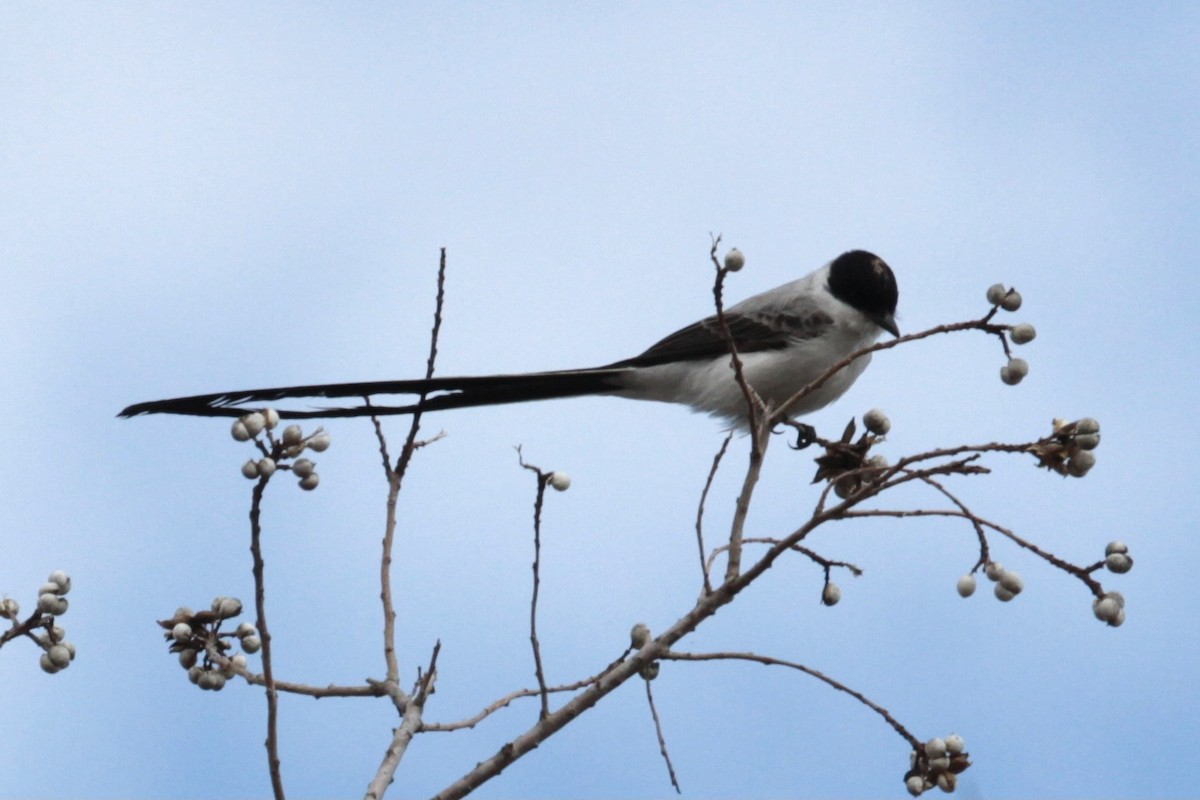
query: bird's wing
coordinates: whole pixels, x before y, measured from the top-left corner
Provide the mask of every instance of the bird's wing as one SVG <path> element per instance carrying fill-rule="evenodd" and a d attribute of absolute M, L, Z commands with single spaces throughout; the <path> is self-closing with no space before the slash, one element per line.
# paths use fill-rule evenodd
<path fill-rule="evenodd" d="M 822 336 L 834 322 L 829 314 L 818 308 L 788 309 L 767 309 L 742 311 L 732 310 L 725 314 L 730 336 L 738 352 L 745 353 L 784 348 L 788 344 Z M 636 357 L 613 363 L 611 367 L 630 367 L 649 366 L 671 362 L 713 358 L 729 353 L 729 344 L 722 332 L 716 316 L 712 316 L 672 333 Z"/>

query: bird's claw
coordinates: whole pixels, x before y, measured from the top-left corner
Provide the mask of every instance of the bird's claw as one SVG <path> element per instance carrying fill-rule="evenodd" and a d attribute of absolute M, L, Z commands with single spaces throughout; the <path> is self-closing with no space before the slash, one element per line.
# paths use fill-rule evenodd
<path fill-rule="evenodd" d="M 788 420 L 782 423 L 795 429 L 797 433 L 797 437 L 794 444 L 789 444 L 789 447 L 794 450 L 801 450 L 806 448 L 817 441 L 816 429 L 812 426 L 804 423 Z"/>

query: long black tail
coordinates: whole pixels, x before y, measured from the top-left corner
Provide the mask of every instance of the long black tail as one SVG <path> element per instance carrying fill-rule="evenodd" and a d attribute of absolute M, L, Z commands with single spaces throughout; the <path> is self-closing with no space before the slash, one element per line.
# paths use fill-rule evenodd
<path fill-rule="evenodd" d="M 320 407 L 304 410 L 277 409 L 280 417 L 293 419 L 408 414 L 416 412 L 529 401 L 615 392 L 621 388 L 619 377 L 627 368 L 598 368 L 582 370 L 473 377 L 444 377 L 425 380 L 405 380 L 313 385 L 234 391 L 145 402 L 129 406 L 120 412 L 120 417 L 159 413 L 200 416 L 237 417 L 281 400 L 293 398 L 335 398 L 362 397 L 364 405 L 345 407 Z M 368 405 L 370 396 L 406 393 L 420 397 L 416 402 L 399 406 Z"/>

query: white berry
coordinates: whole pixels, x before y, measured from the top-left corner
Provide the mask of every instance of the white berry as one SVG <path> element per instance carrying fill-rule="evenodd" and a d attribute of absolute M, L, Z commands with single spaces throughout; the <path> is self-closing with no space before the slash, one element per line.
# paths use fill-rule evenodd
<path fill-rule="evenodd" d="M 1092 451 L 1085 450 L 1074 453 L 1068 461 L 1067 468 L 1071 475 L 1077 477 L 1083 477 L 1092 469 L 1096 462 L 1096 457 Z"/>
<path fill-rule="evenodd" d="M 1122 610 L 1116 599 L 1110 595 L 1106 595 L 1093 601 L 1093 612 L 1097 619 L 1109 624 Z"/>
<path fill-rule="evenodd" d="M 282 436 L 282 443 L 286 446 L 293 446 L 299 444 L 303 437 L 302 428 L 296 424 L 292 424 L 285 427 Z"/>
<path fill-rule="evenodd" d="M 842 594 L 840 588 L 831 581 L 826 583 L 823 589 L 821 600 L 824 605 L 829 606 L 835 605 L 840 601 Z"/>
<path fill-rule="evenodd" d="M 62 595 L 66 595 L 69 591 L 71 587 L 71 579 L 63 570 L 56 570 L 48 577 L 48 582 L 58 586 L 58 590 L 57 594 Z"/>
<path fill-rule="evenodd" d="M 971 574 L 966 574 L 959 579 L 957 583 L 957 590 L 961 597 L 966 598 L 972 596 L 976 589 L 976 578 Z"/>
<path fill-rule="evenodd" d="M 732 248 L 726 255 L 724 261 L 725 270 L 732 272 L 736 272 L 741 270 L 745 263 L 745 258 L 741 251 L 736 248 Z"/>
<path fill-rule="evenodd" d="M 548 482 L 551 487 L 558 491 L 566 491 L 571 486 L 571 479 L 569 475 L 562 472 L 555 471 L 550 474 Z"/>
<path fill-rule="evenodd" d="M 1105 557 L 1105 562 L 1106 568 L 1110 571 L 1116 574 L 1123 574 L 1129 572 L 1133 565 L 1133 559 L 1127 553 L 1113 553 Z"/>
<path fill-rule="evenodd" d="M 1025 344 L 1033 340 L 1036 336 L 1036 331 L 1033 325 L 1025 323 L 1014 326 L 1009 333 L 1014 344 L 1021 345 Z"/>
<path fill-rule="evenodd" d="M 243 606 L 240 600 L 230 597 L 220 597 L 215 599 L 212 608 L 213 612 L 222 619 L 227 619 L 236 616 L 242 612 Z"/>
<path fill-rule="evenodd" d="M 863 422 L 868 431 L 876 435 L 881 436 L 886 435 L 890 430 L 891 425 L 888 417 L 881 409 L 872 409 L 863 416 Z"/>
<path fill-rule="evenodd" d="M 1000 579 L 999 584 L 1014 595 L 1019 594 L 1023 589 L 1023 580 L 1016 571 L 1006 570 Z"/>
<path fill-rule="evenodd" d="M 1028 363 L 1023 359 L 1014 357 L 1010 359 L 1008 363 L 1000 369 L 1001 380 L 1008 385 L 1015 385 L 1021 382 L 1027 375 L 1029 371 Z"/>
<path fill-rule="evenodd" d="M 266 425 L 266 420 L 263 414 L 258 412 L 253 412 L 240 418 L 251 437 L 259 435 Z"/>
<path fill-rule="evenodd" d="M 57 667 L 61 669 L 66 667 L 70 664 L 71 658 L 70 651 L 64 645 L 57 644 L 50 647 L 46 652 L 49 660 Z"/>

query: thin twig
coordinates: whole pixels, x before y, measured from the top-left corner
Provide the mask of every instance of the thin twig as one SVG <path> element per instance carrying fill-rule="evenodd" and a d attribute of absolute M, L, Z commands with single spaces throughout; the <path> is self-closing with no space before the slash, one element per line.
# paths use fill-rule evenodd
<path fill-rule="evenodd" d="M 533 584 L 530 611 L 530 639 L 535 665 L 535 673 L 539 688 L 541 704 L 540 718 L 545 719 L 549 714 L 548 694 L 537 631 L 537 611 L 540 586 L 540 536 L 541 514 L 547 484 L 550 476 L 537 467 L 525 463 L 521 454 L 521 449 L 518 445 L 517 449 L 520 466 L 535 473 L 537 481 L 533 520 L 534 536 L 534 559 L 532 564 Z"/>
<path fill-rule="evenodd" d="M 729 349 L 731 365 L 735 380 L 745 399 L 747 406 L 747 427 L 751 434 L 750 466 L 738 497 L 730 533 L 725 581 L 729 582 L 736 578 L 740 571 L 741 557 L 741 541 L 752 495 L 759 476 L 769 437 L 763 434 L 765 417 L 771 416 L 754 389 L 746 379 L 742 362 L 725 313 L 723 298 L 724 281 L 729 271 L 718 261 L 717 252 L 722 237 L 718 235 L 713 238 L 710 258 L 716 269 L 713 291 L 717 325 Z M 765 430 L 769 431 L 774 425 L 766 425 Z"/>
<path fill-rule="evenodd" d="M 717 250 L 721 240 L 721 234 L 713 238 L 710 257 L 716 269 L 716 276 L 713 287 L 716 321 L 729 350 L 731 366 L 737 383 L 747 403 L 748 427 L 752 431 L 761 415 L 762 401 L 745 379 L 743 365 L 725 314 L 723 295 L 724 280 L 729 271 L 718 261 Z"/>
<path fill-rule="evenodd" d="M 285 796 L 278 750 L 277 720 L 278 714 L 278 698 L 274 681 L 272 661 L 272 640 L 265 613 L 265 593 L 264 562 L 261 546 L 261 506 L 265 488 L 271 476 L 263 475 L 253 488 L 250 514 L 251 528 L 251 550 L 253 562 L 252 569 L 255 587 L 256 624 L 262 644 L 261 657 L 267 705 L 267 733 L 265 745 L 267 750 L 269 773 L 274 796 L 278 800 L 284 800 Z"/>
<path fill-rule="evenodd" d="M 804 555 L 814 562 L 821 566 L 827 571 L 834 567 L 845 568 L 856 577 L 863 575 L 863 570 L 852 563 L 827 559 L 809 548 L 794 543 L 789 549 Z M 748 537 L 743 540 L 743 545 L 750 544 L 759 544 L 776 545 L 780 540 L 772 537 Z M 714 549 L 708 556 L 707 564 L 710 568 L 717 557 L 727 549 L 727 544 Z M 846 512 L 847 517 L 853 512 Z"/>
<path fill-rule="evenodd" d="M 692 653 L 675 651 L 670 651 L 662 656 L 662 660 L 691 661 L 742 660 L 755 662 L 770 666 L 783 666 L 800 671 L 825 683 L 838 691 L 846 693 L 881 716 L 890 726 L 916 749 L 921 748 L 921 742 L 912 734 L 886 709 L 859 692 L 817 670 L 796 662 L 745 652 Z"/>
<path fill-rule="evenodd" d="M 274 680 L 274 686 L 277 692 L 311 697 L 317 699 L 340 697 L 346 698 L 355 697 L 382 697 L 388 695 L 388 691 L 382 682 L 369 683 L 359 686 L 336 685 L 318 686 L 279 680 Z M 234 667 L 235 672 L 252 685 L 265 686 L 266 678 L 261 674 L 252 672 L 243 668 Z"/>
<path fill-rule="evenodd" d="M 705 594 L 711 593 L 712 589 L 710 578 L 710 566 L 705 557 L 706 549 L 703 536 L 703 518 L 706 500 L 714 481 L 720 464 L 735 433 L 731 430 L 725 438 L 714 458 L 699 500 L 695 526 L 703 580 L 703 589 Z"/>
<path fill-rule="evenodd" d="M 494 701 L 472 717 L 449 723 L 422 723 L 421 732 L 449 732 L 464 729 L 472 728 L 494 713 L 505 708 L 516 700 L 531 697 L 539 697 L 542 692 L 541 688 L 515 690 Z M 547 692 L 556 693 L 576 691 L 594 684 L 622 661 L 618 660 L 596 675 L 568 684 L 546 687 Z"/>
<path fill-rule="evenodd" d="M 663 732 L 659 715 L 657 711 L 652 692 L 652 680 L 644 679 L 647 698 L 654 724 L 661 754 L 665 762 L 672 785 L 678 794 L 682 793 L 667 747 L 666 741 Z"/>
<path fill-rule="evenodd" d="M 923 339 L 936 335 L 968 330 L 979 330 L 986 333 L 999 336 L 1003 341 L 1003 335 L 1011 326 L 990 324 L 989 320 L 995 311 L 994 309 L 982 319 L 942 325 L 919 332 L 876 343 L 850 354 L 833 365 L 823 374 L 800 390 L 776 409 L 769 419 L 772 428 L 787 418 L 787 409 L 791 408 L 802 398 L 816 391 L 835 375 L 855 361 L 869 354 L 893 348 L 906 343 Z"/>

